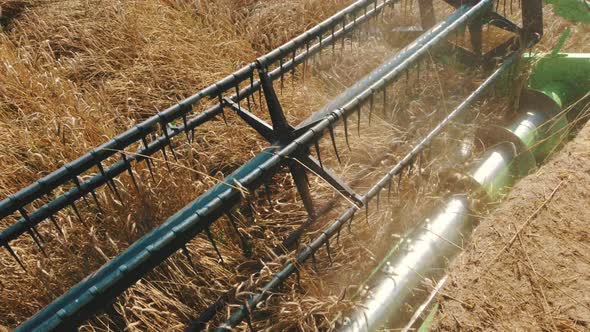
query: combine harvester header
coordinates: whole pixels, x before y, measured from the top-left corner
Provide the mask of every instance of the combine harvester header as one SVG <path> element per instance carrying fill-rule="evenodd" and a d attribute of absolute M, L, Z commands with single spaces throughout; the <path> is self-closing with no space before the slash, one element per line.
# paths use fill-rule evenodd
<path fill-rule="evenodd" d="M 60 230 L 55 214 L 70 207 L 82 222 L 77 205 L 81 199 L 90 206 L 90 198 L 101 209 L 96 191 L 105 186 L 122 201 L 115 179 L 126 172 L 137 189 L 141 184 L 133 171 L 138 164 L 145 163 L 152 175 L 156 171 L 150 156 L 161 151 L 166 160 L 179 157 L 176 150 L 179 140 L 195 141 L 195 129 L 207 122 L 226 118 L 226 112 L 234 113 L 268 142 L 269 146 L 199 197 L 21 325 L 16 331 L 62 331 L 75 329 L 111 304 L 118 296 L 180 249 L 191 259 L 185 244 L 202 232 L 207 236 L 222 259 L 209 228 L 224 214 L 233 222 L 230 211 L 244 199 L 246 193 L 267 185 L 268 179 L 285 167 L 291 174 L 310 220 L 314 220 L 327 212 L 325 207 L 319 208 L 310 195 L 308 172 L 323 179 L 349 201 L 350 205 L 267 284 L 231 315 L 219 330 L 231 330 L 245 320 L 251 328 L 251 312 L 274 290 L 293 274 L 321 248 L 325 248 L 330 258 L 330 243 L 345 224 L 349 226 L 358 210 L 368 210 L 385 190 L 390 194 L 394 178 L 413 166 L 422 153 L 449 124 L 478 100 L 506 73 L 513 68 L 525 51 L 539 41 L 543 33 L 542 0 L 525 0 L 517 4 L 488 0 L 460 1 L 446 0 L 455 9 L 450 15 L 437 22 L 432 0 L 418 0 L 422 28 L 421 35 L 307 119 L 297 126 L 287 122 L 275 84 L 283 85 L 285 75 L 295 75 L 298 70 L 304 74 L 308 61 L 377 19 L 386 11 L 402 6 L 395 0 L 360 0 L 299 36 L 218 82 L 152 117 L 0 202 L 0 219 L 19 214 L 21 220 L 0 231 L 0 243 L 26 271 L 25 266 L 11 247 L 11 241 L 21 236 L 30 236 L 44 256 L 43 238 L 36 228 L 47 220 Z M 498 141 L 471 170 L 464 186 L 471 191 L 451 196 L 438 214 L 429 219 L 402 241 L 405 250 L 385 258 L 383 270 L 372 276 L 373 292 L 365 297 L 363 306 L 342 324 L 341 328 L 358 331 L 377 329 L 382 326 L 416 325 L 427 305 L 409 317 L 399 314 L 405 303 L 421 304 L 432 295 L 409 295 L 418 285 L 419 281 L 409 270 L 422 271 L 426 277 L 441 278 L 432 271 L 441 269 L 441 262 L 458 252 L 440 238 L 459 240 L 472 228 L 470 194 L 476 192 L 493 200 L 497 191 L 506 186 L 517 176 L 524 175 L 546 155 L 530 148 L 550 133 L 536 131 L 546 121 L 554 118 L 573 96 L 563 96 L 563 91 L 552 91 L 548 84 L 525 93 L 521 101 L 523 119 L 502 131 L 509 141 Z M 335 154 L 339 158 L 334 132 L 335 125 L 343 125 L 348 143 L 348 122 L 371 116 L 378 99 L 384 105 L 396 96 L 387 96 L 387 87 L 415 70 L 433 53 L 450 53 L 457 54 L 463 63 L 484 68 L 491 74 L 482 83 L 364 193 L 356 192 L 322 163 L 319 139 L 327 134 L 331 138 Z M 507 38 L 484 53 L 484 26 L 492 26 L 506 31 Z M 187 329 L 201 329 L 226 303 L 220 299 Z M 268 111 L 272 122 L 266 123 L 252 112 L 257 92 Z M 448 41 L 454 34 L 463 33 L 465 28 L 469 31 L 470 45 L 466 49 Z M 522 23 L 516 23 L 507 18 L 506 12 L 520 11 Z M 62 195 L 51 197 L 51 193 L 67 184 L 73 187 Z M 99 171 L 84 181 L 79 177 L 93 169 Z M 42 207 L 31 210 L 31 202 L 46 201 Z M 581 68 L 589 62 L 582 57 Z M 563 98 L 556 103 L 555 94 Z M 431 236 L 438 231 L 444 236 Z"/>

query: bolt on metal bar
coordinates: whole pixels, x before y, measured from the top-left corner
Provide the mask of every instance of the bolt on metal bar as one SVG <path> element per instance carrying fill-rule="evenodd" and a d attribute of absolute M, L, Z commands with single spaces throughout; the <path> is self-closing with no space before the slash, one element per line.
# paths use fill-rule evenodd
<path fill-rule="evenodd" d="M 297 266 L 303 263 L 317 251 L 333 236 L 338 233 L 341 227 L 347 222 L 352 219 L 358 207 L 353 205 L 346 210 L 338 217 L 334 223 L 327 228 L 297 255 L 296 262 L 290 262 L 279 272 L 258 292 L 249 299 L 246 305 L 244 305 L 237 311 L 222 325 L 218 329 L 219 332 L 230 330 L 241 322 L 244 318 L 246 313 L 247 307 L 254 308 L 275 288 L 281 284 L 292 274 L 297 270 Z M 473 92 L 458 106 L 433 129 L 384 176 L 374 185 L 370 189 L 362 198 L 363 202 L 367 203 L 380 192 L 392 181 L 393 177 L 403 171 L 426 146 L 455 118 L 466 110 L 509 68 L 514 64 L 516 57 L 516 53 L 506 61 Z"/>

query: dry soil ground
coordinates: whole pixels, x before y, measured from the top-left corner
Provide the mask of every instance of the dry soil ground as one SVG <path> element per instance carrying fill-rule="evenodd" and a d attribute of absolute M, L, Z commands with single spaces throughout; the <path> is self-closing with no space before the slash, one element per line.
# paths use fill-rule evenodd
<path fill-rule="evenodd" d="M 567 146 L 533 174 L 520 181 L 501 205 L 481 222 L 465 252 L 452 264 L 448 283 L 440 299 L 442 309 L 436 329 L 443 331 L 470 330 L 505 331 L 588 331 L 590 326 L 590 234 L 588 227 L 590 220 L 590 125 L 586 125 Z"/>

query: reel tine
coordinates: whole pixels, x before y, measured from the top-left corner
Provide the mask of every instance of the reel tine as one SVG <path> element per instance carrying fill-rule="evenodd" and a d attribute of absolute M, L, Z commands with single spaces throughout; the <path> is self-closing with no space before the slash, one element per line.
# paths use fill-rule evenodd
<path fill-rule="evenodd" d="M 151 159 L 148 157 L 145 158 L 152 180 L 155 182 L 155 177 L 153 172 L 152 163 Z M 144 134 L 141 139 L 145 149 L 147 149 L 149 145 L 148 144 L 146 136 Z M 194 137 L 193 140 L 194 142 Z M 193 132 L 194 134 L 194 131 Z"/>
<path fill-rule="evenodd" d="M 41 244 L 41 242 L 46 242 L 43 238 L 39 233 L 29 217 L 27 212 L 23 209 L 25 208 L 21 208 L 18 210 L 22 217 L 26 222 L 28 225 L 28 227 L 27 231 L 41 251 L 46 258 L 47 256 Z"/>
<path fill-rule="evenodd" d="M 304 172 L 306 171 L 302 172 L 303 176 L 303 178 L 307 187 L 307 188 L 311 188 L 311 184 L 309 180 L 309 177 L 308 172 Z"/>
<path fill-rule="evenodd" d="M 326 248 L 327 253 L 330 264 L 331 267 L 333 264 L 333 262 L 331 254 L 330 246 L 329 242 L 329 238 L 325 231 L 323 233 L 325 236 L 325 241 L 324 241 Z"/>
<path fill-rule="evenodd" d="M 90 190 L 91 195 L 93 198 L 98 209 L 100 213 L 104 214 L 104 210 L 102 208 L 100 204 L 97 196 L 95 190 Z"/>
<path fill-rule="evenodd" d="M 254 207 L 252 199 L 251 194 L 248 194 L 246 199 L 247 203 L 246 203 L 250 211 L 250 219 L 251 224 L 254 224 L 256 220 L 255 213 L 256 213 Z"/>
<path fill-rule="evenodd" d="M 354 216 L 356 212 L 357 211 L 353 212 L 351 216 L 348 221 L 348 225 L 347 226 L 349 233 L 352 233 L 351 226 L 352 222 L 354 218 Z"/>
<path fill-rule="evenodd" d="M 376 0 L 374 2 L 374 12 L 377 12 L 378 8 L 378 1 Z M 377 15 L 373 16 L 373 21 L 376 21 L 376 16 Z M 393 3 L 392 5 L 394 5 Z"/>
<path fill-rule="evenodd" d="M 32 230 L 40 241 L 42 243 L 46 243 L 45 239 L 41 235 L 37 229 L 36 225 L 31 227 Z"/>
<path fill-rule="evenodd" d="M 195 273 L 196 274 L 198 274 L 198 270 L 197 270 L 195 265 L 194 264 L 191 256 L 186 244 L 181 247 L 183 253 L 189 264 Z"/>
<path fill-rule="evenodd" d="M 334 40 L 335 30 L 335 25 L 333 25 L 331 29 L 332 50 L 332 54 L 333 58 L 335 54 L 335 44 Z"/>
<path fill-rule="evenodd" d="M 28 215 L 28 214 L 24 208 L 25 207 L 22 207 L 18 209 L 18 211 L 23 219 L 28 223 L 31 223 L 30 219 Z M 9 197 L 10 200 L 13 197 Z"/>
<path fill-rule="evenodd" d="M 318 269 L 317 267 L 317 263 L 316 259 L 315 254 L 313 251 L 311 254 L 313 270 L 317 273 Z"/>
<path fill-rule="evenodd" d="M 123 201 L 114 181 L 111 177 L 107 182 L 110 189 L 117 197 L 121 202 L 122 203 Z M 107 178 L 107 176 L 101 162 L 97 162 L 97 166 L 100 172 L 103 177 Z M 95 152 L 93 149 L 92 153 L 94 156 Z"/>
<path fill-rule="evenodd" d="M 164 145 L 161 149 L 161 151 L 163 155 L 165 162 L 167 168 L 170 173 L 172 173 L 171 167 L 170 167 L 169 163 L 169 159 L 166 152 L 165 147 Z"/>
<path fill-rule="evenodd" d="M 34 233 L 31 229 L 35 229 L 36 228 L 32 227 L 28 229 L 27 232 L 31 237 L 36 245 L 40 250 L 43 255 L 43 256 L 48 257 L 38 238 L 37 238 L 35 234 L 36 233 L 36 229 Z"/>
<path fill-rule="evenodd" d="M 241 111 L 241 105 L 240 92 L 239 83 L 238 83 L 234 86 L 236 97 L 236 103 L 238 107 L 238 110 Z M 235 78 L 235 75 L 232 76 Z"/>
<path fill-rule="evenodd" d="M 391 192 L 393 180 L 393 176 L 391 176 L 389 177 L 388 188 L 388 202 L 391 198 Z"/>
<path fill-rule="evenodd" d="M 347 146 L 349 150 L 350 152 L 351 150 L 351 148 L 349 143 L 348 126 L 348 115 L 344 115 L 343 120 L 344 127 L 345 141 Z"/>
<path fill-rule="evenodd" d="M 341 54 L 342 56 L 345 46 L 345 34 L 343 33 L 341 37 Z M 342 19 L 342 27 L 343 31 L 345 31 L 346 23 L 346 15 L 344 15 Z"/>
<path fill-rule="evenodd" d="M 337 146 L 334 134 L 333 128 L 330 124 L 330 126 L 328 126 L 331 139 L 334 151 L 335 151 L 335 154 L 339 163 L 340 164 L 341 164 L 341 160 L 337 149 Z"/>
<path fill-rule="evenodd" d="M 262 98 L 263 89 L 260 87 L 259 86 L 258 93 L 259 104 L 261 111 L 262 111 L 265 104 L 262 102 L 263 96 Z M 259 75 L 259 82 L 260 80 L 260 73 Z"/>
<path fill-rule="evenodd" d="M 292 81 L 292 86 L 293 88 L 295 83 L 296 69 L 295 61 L 296 55 L 296 49 L 294 48 L 292 52 L 292 57 L 291 64 L 292 62 L 291 74 Z"/>
<path fill-rule="evenodd" d="M 153 182 L 156 182 L 152 166 L 152 161 L 148 158 L 146 158 L 146 163 L 148 167 L 148 169 L 150 173 L 151 179 L 152 177 Z"/>
<path fill-rule="evenodd" d="M 360 139 L 361 118 L 361 114 L 362 106 L 359 106 L 357 110 L 356 109 L 357 115 L 357 134 Z"/>
<path fill-rule="evenodd" d="M 315 140 L 314 139 L 314 144 L 316 152 L 316 155 L 317 157 L 321 168 L 323 169 L 323 164 L 322 162 L 320 149 L 319 144 L 319 138 Z"/>
<path fill-rule="evenodd" d="M 50 215 L 49 218 L 51 222 L 57 230 L 62 236 L 65 236 L 62 229 L 60 228 L 54 215 Z"/>
<path fill-rule="evenodd" d="M 111 178 L 109 182 L 111 183 L 113 191 L 121 203 L 122 205 L 123 203 L 122 197 L 116 185 L 114 180 L 112 179 Z"/>
<path fill-rule="evenodd" d="M 372 24 L 372 20 L 368 20 L 367 23 L 368 24 L 364 27 L 363 27 L 361 31 L 363 32 L 365 38 L 368 38 L 369 33 L 368 29 L 371 28 Z M 364 9 L 364 14 L 363 12 L 364 17 L 367 17 L 368 10 L 368 6 L 365 6 Z"/>
<path fill-rule="evenodd" d="M 91 154 L 93 157 L 97 167 L 100 173 L 103 177 L 107 178 L 106 174 L 101 162 L 97 160 L 96 155 L 96 151 L 92 149 Z M 113 195 L 114 193 L 113 189 L 111 186 L 112 184 L 110 179 L 107 180 L 107 185 L 112 192 L 113 190 Z"/>
<path fill-rule="evenodd" d="M 323 47 L 322 43 L 323 39 L 321 33 L 319 36 L 319 47 L 318 56 L 321 63 L 322 57 L 322 53 Z"/>
<path fill-rule="evenodd" d="M 132 170 L 131 165 L 127 157 L 126 153 L 122 152 L 121 154 L 122 156 L 122 160 L 123 160 L 126 167 L 128 173 L 137 192 L 139 193 L 139 187 L 135 177 Z"/>
<path fill-rule="evenodd" d="M 380 209 L 380 198 L 381 190 L 380 188 L 377 192 L 376 197 L 376 208 L 378 212 Z"/>
<path fill-rule="evenodd" d="M 303 69 L 302 78 L 303 82 L 305 82 L 305 76 L 307 69 L 307 65 L 309 54 L 309 47 L 310 49 L 309 41 L 307 41 L 306 44 L 306 55 L 304 59 L 303 65 Z"/>
<path fill-rule="evenodd" d="M 169 137 L 169 141 L 168 148 L 169 146 L 171 153 L 172 151 L 172 155 L 175 161 L 176 162 L 177 162 L 178 164 L 179 160 L 176 153 L 175 154 L 175 149 L 174 149 L 172 140 Z"/>
<path fill-rule="evenodd" d="M 253 326 L 252 324 L 251 317 L 251 311 L 250 311 L 248 303 L 247 302 L 244 304 L 245 312 L 245 318 L 250 331 L 254 332 L 256 331 Z"/>
<path fill-rule="evenodd" d="M 225 110 L 223 106 L 224 104 L 223 97 L 221 93 L 219 93 L 218 96 L 218 102 L 221 108 L 221 112 L 222 118 L 226 126 L 230 126 L 228 124 L 227 118 L 225 112 Z"/>
<path fill-rule="evenodd" d="M 369 126 L 371 126 L 372 112 L 373 114 L 374 106 L 374 92 L 375 91 L 371 90 L 371 94 L 369 104 L 369 111 L 368 122 Z"/>
<path fill-rule="evenodd" d="M 264 182 L 264 189 L 267 200 L 271 209 L 273 208 L 272 197 L 272 191 L 270 185 L 271 178 L 270 180 Z"/>
<path fill-rule="evenodd" d="M 161 129 L 164 135 L 168 142 L 168 145 L 175 160 L 178 161 L 178 159 L 175 152 L 173 147 L 173 143 L 169 134 L 168 129 L 167 123 L 160 113 L 158 113 L 158 117 L 160 118 L 160 123 Z M 163 146 L 161 151 L 165 151 L 165 146 Z"/>
<path fill-rule="evenodd" d="M 189 134 L 188 123 L 187 119 L 187 115 L 185 114 L 184 113 L 182 117 L 183 123 L 185 136 L 188 144 L 191 144 L 191 137 Z"/>
<path fill-rule="evenodd" d="M 243 253 L 246 255 L 247 245 L 246 239 L 243 236 L 239 230 L 236 220 L 232 213 L 228 211 L 227 213 L 226 211 L 226 216 L 230 222 L 230 223 L 239 237 Z"/>
<path fill-rule="evenodd" d="M 250 92 L 247 97 L 248 108 L 251 110 L 252 110 L 251 102 L 253 106 L 256 106 L 255 99 L 253 93 L 254 92 Z M 253 69 L 250 73 L 249 77 L 250 85 L 250 90 L 253 91 L 254 87 L 254 73 Z"/>
<path fill-rule="evenodd" d="M 410 87 L 409 86 L 409 69 L 406 69 L 405 72 L 405 83 L 406 93 L 409 94 Z"/>
<path fill-rule="evenodd" d="M 280 91 L 281 97 L 283 94 L 284 83 L 284 79 L 283 64 L 284 60 L 282 57 L 279 59 L 280 81 Z"/>
<path fill-rule="evenodd" d="M 215 241 L 214 240 L 210 230 L 209 227 L 205 227 L 205 232 L 214 249 L 219 257 L 221 264 L 225 264 L 222 256 L 219 250 Z"/>
<path fill-rule="evenodd" d="M 368 225 L 369 223 L 369 200 L 367 200 L 367 202 L 365 204 L 365 220 Z"/>
<path fill-rule="evenodd" d="M 87 226 L 87 225 L 84 221 L 74 201 L 70 204 L 71 205 L 77 217 L 81 223 L 82 224 L 85 226 Z"/>
<path fill-rule="evenodd" d="M 86 193 L 84 193 L 81 187 L 80 181 L 79 181 L 78 177 L 74 175 L 72 178 L 72 180 L 74 183 L 77 189 L 82 193 L 82 197 L 84 201 L 89 209 L 91 208 L 89 201 L 87 200 Z"/>
<path fill-rule="evenodd" d="M 253 98 L 252 97 L 249 93 L 247 96 L 246 94 L 246 101 L 248 110 L 252 110 L 253 107 L 253 103 L 251 101 L 251 97 L 253 101 Z"/>
<path fill-rule="evenodd" d="M 23 263 L 20 259 L 16 253 L 10 246 L 7 242 L 4 246 L 12 257 L 16 260 L 19 265 L 23 270 L 24 272 L 28 272 Z"/>
<path fill-rule="evenodd" d="M 302 289 L 301 283 L 301 279 L 300 272 L 299 268 L 297 264 L 294 264 L 295 268 L 296 280 L 297 287 L 300 289 Z"/>
<path fill-rule="evenodd" d="M 423 152 L 422 150 L 418 156 L 418 175 L 421 176 L 422 176 L 423 157 Z"/>
<path fill-rule="evenodd" d="M 351 29 L 351 37 L 350 39 L 351 51 L 353 51 L 354 44 L 353 46 L 354 39 L 354 36 L 356 29 Z M 357 20 L 356 11 L 353 15 L 353 23 L 352 27 L 356 27 L 356 22 Z"/>

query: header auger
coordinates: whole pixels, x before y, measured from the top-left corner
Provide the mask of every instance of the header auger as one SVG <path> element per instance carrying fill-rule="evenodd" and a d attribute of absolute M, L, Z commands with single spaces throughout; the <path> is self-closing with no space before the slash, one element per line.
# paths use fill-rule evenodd
<path fill-rule="evenodd" d="M 309 174 L 319 177 L 333 188 L 347 204 L 334 221 L 301 249 L 274 277 L 231 314 L 227 321 L 218 327 L 219 331 L 231 330 L 244 321 L 253 329 L 251 318 L 260 302 L 292 275 L 299 277 L 299 268 L 310 259 L 315 264 L 318 250 L 325 250 L 330 261 L 343 226 L 350 229 L 354 216 L 379 207 L 382 196 L 396 195 L 392 187 L 421 163 L 432 141 L 455 119 L 467 110 L 515 67 L 523 53 L 539 41 L 543 33 L 542 0 L 500 0 L 444 1 L 454 9 L 451 14 L 438 20 L 433 0 L 417 0 L 421 26 L 420 36 L 390 57 L 383 59 L 382 64 L 299 124 L 289 123 L 281 103 L 281 93 L 276 91 L 277 84 L 282 90 L 286 76 L 303 80 L 315 57 L 328 56 L 338 43 L 344 44 L 347 39 L 360 38 L 372 32 L 365 28 L 377 22 L 388 12 L 403 10 L 413 3 L 399 0 L 360 0 L 295 38 L 225 78 L 146 120 L 0 202 L 0 218 L 17 221 L 0 231 L 0 243 L 23 269 L 28 269 L 11 246 L 11 242 L 22 236 L 30 236 L 42 255 L 51 255 L 44 247 L 45 240 L 38 229 L 48 221 L 61 233 L 57 214 L 71 211 L 80 222 L 84 222 L 78 205 L 82 204 L 103 213 L 97 191 L 107 188 L 122 205 L 125 201 L 116 180 L 126 173 L 131 185 L 138 193 L 143 181 L 136 173 L 137 165 L 146 165 L 152 178 L 159 171 L 149 156 L 161 153 L 167 164 L 182 157 L 178 152 L 181 140 L 190 144 L 195 141 L 195 130 L 207 122 L 225 120 L 233 113 L 269 143 L 268 147 L 133 244 L 21 325 L 17 331 L 62 331 L 74 329 L 113 303 L 118 296 L 179 250 L 192 261 L 185 244 L 202 232 L 209 240 L 222 263 L 223 259 L 209 227 L 225 215 L 237 231 L 232 210 L 260 187 L 267 196 L 273 195 L 269 178 L 285 169 L 290 173 L 308 216 L 307 225 L 337 206 L 334 200 L 322 205 L 315 202 L 310 192 Z M 378 103 L 385 109 L 396 96 L 387 91 L 389 86 L 407 78 L 412 70 L 419 77 L 433 56 L 454 55 L 467 66 L 483 68 L 489 74 L 486 79 L 440 121 L 363 194 L 353 190 L 351 184 L 338 177 L 324 162 L 319 140 L 325 136 L 330 138 L 335 157 L 340 160 L 334 128 L 342 123 L 347 146 L 349 142 L 349 126 L 356 121 L 359 131 L 362 117 L 371 120 Z M 381 306 L 387 310 L 355 313 L 338 327 L 353 330 L 373 330 L 388 322 L 399 304 L 407 300 L 401 296 L 377 303 L 366 300 L 368 309 Z M 188 330 L 202 330 L 215 314 L 225 308 L 235 293 L 234 288 L 213 303 L 206 312 L 195 318 Z M 471 208 L 466 195 L 457 192 L 442 210 L 443 215 L 458 213 L 463 217 Z M 292 250 L 304 230 L 304 226 L 285 240 L 277 251 Z M 506 37 L 499 42 L 485 40 L 490 26 L 504 31 Z M 498 153 L 503 156 L 523 154 L 513 146 L 498 142 Z M 452 37 L 469 32 L 468 46 L 460 44 Z M 437 241 L 417 229 L 413 234 L 422 241 Z M 254 109 L 268 110 L 269 123 L 254 113 Z M 487 186 L 474 170 L 472 185 Z M 464 219 L 457 219 L 445 226 L 454 227 Z M 395 269 L 398 261 L 393 261 L 387 269 Z M 391 291 L 391 284 L 382 288 Z M 375 292 L 373 300 L 381 296 Z M 408 252 L 417 252 L 409 246 Z M 376 280 L 377 285 L 387 282 Z"/>

